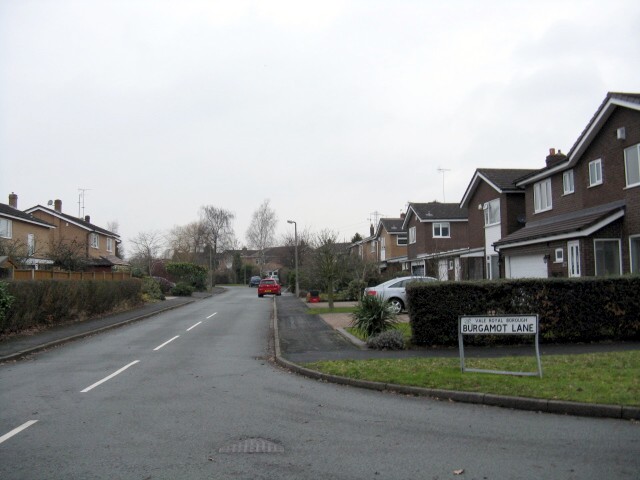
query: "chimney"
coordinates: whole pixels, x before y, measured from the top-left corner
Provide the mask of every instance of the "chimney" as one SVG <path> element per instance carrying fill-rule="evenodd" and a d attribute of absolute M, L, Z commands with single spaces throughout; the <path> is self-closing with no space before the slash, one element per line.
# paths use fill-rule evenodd
<path fill-rule="evenodd" d="M 17 209 L 17 204 L 18 196 L 14 193 L 12 192 L 9 196 L 9 206 L 10 206 L 15 209 Z"/>
<path fill-rule="evenodd" d="M 88 215 L 86 215 L 84 219 L 86 221 L 84 222 L 90 223 L 90 216 Z"/>
<path fill-rule="evenodd" d="M 62 201 L 58 199 L 56 199 L 54 203 L 54 207 L 55 211 L 61 213 L 62 203 Z"/>
<path fill-rule="evenodd" d="M 406 218 L 406 214 L 405 212 L 401 212 L 400 214 L 400 218 L 404 220 Z"/>
<path fill-rule="evenodd" d="M 549 154 L 546 158 L 546 166 L 551 167 L 556 165 L 564 161 L 567 157 L 559 149 L 556 154 L 555 148 L 549 148 Z"/>
<path fill-rule="evenodd" d="M 374 228 L 373 224 L 370 224 L 370 236 L 373 236 L 374 234 Z"/>

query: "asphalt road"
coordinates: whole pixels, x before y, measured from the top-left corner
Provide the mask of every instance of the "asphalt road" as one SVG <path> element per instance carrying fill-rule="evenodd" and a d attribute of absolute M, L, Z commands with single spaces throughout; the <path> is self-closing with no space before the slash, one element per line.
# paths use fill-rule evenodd
<path fill-rule="evenodd" d="M 640 468 L 640 425 L 631 421 L 563 416 L 447 402 L 375 392 L 314 381 L 280 369 L 267 360 L 272 298 L 258 299 L 254 288 L 232 288 L 226 293 L 123 327 L 55 348 L 22 361 L 0 365 L 0 478 L 5 479 L 232 479 L 580 479 L 637 479 Z"/>

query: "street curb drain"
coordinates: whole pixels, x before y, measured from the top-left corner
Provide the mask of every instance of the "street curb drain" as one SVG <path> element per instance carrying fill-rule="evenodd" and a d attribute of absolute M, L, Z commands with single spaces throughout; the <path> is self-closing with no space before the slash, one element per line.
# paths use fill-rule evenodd
<path fill-rule="evenodd" d="M 284 453 L 284 447 L 276 443 L 262 438 L 249 438 L 237 442 L 219 449 L 219 453 Z"/>

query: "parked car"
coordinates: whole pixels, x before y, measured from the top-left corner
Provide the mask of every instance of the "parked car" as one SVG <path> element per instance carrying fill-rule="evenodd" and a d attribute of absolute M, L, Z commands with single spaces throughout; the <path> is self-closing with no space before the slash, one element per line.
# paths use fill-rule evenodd
<path fill-rule="evenodd" d="M 252 287 L 256 287 L 260 284 L 261 278 L 260 276 L 252 276 L 250 280 L 249 286 Z"/>
<path fill-rule="evenodd" d="M 399 313 L 406 308 L 406 286 L 413 282 L 426 282 L 437 281 L 437 279 L 433 277 L 419 276 L 407 276 L 393 279 L 373 287 L 369 287 L 365 289 L 365 295 L 376 296 L 388 301 L 391 305 L 392 309 L 395 313 Z"/>
<path fill-rule="evenodd" d="M 269 278 L 261 280 L 258 286 L 258 297 L 262 297 L 266 294 L 272 294 L 280 296 L 281 294 L 281 287 L 279 283 L 273 279 Z"/>

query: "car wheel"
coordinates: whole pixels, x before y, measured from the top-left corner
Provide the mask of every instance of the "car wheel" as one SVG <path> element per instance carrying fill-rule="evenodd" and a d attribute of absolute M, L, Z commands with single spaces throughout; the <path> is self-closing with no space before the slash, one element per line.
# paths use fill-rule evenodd
<path fill-rule="evenodd" d="M 396 298 L 393 298 L 389 300 L 389 303 L 392 311 L 397 314 L 402 313 L 400 312 L 404 309 L 404 305 L 403 303 L 400 299 Z"/>
<path fill-rule="evenodd" d="M 258 293 L 258 297 L 261 298 L 264 296 L 260 294 L 259 295 Z"/>

